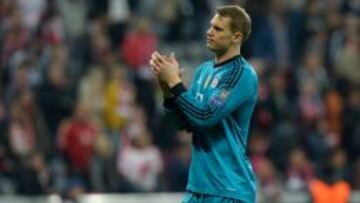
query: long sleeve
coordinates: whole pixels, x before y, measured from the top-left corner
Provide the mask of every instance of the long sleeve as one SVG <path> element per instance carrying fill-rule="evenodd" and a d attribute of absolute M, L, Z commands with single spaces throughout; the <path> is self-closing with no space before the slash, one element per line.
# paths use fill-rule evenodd
<path fill-rule="evenodd" d="M 180 129 L 184 129 L 189 132 L 193 131 L 192 130 L 190 125 L 188 121 L 187 120 L 186 115 L 176 106 L 175 102 L 175 98 L 173 97 L 169 98 L 164 98 L 163 106 L 168 110 L 176 114 L 175 115 L 179 118 Z"/>
<path fill-rule="evenodd" d="M 197 100 L 195 95 L 186 90 L 181 83 L 172 88 L 171 90 L 175 97 L 174 101 L 178 109 L 184 114 L 191 125 L 198 127 L 210 127 L 218 123 L 233 112 L 237 108 L 244 103 L 256 97 L 257 91 L 257 79 L 255 73 L 249 68 L 242 66 L 236 68 L 231 73 L 221 79 L 218 86 L 214 88 L 208 98 L 208 99 L 201 101 Z"/>
<path fill-rule="evenodd" d="M 175 101 L 175 97 L 174 96 L 169 98 L 164 98 L 163 103 L 164 108 L 173 112 L 180 118 L 181 122 L 181 128 L 186 130 L 188 131 L 192 131 L 191 126 L 188 120 L 186 115 L 182 112 L 182 110 L 178 108 Z M 191 85 L 188 91 L 190 94 L 190 92 L 193 93 L 194 91 L 193 92 L 194 86 L 193 88 L 194 81 L 197 81 L 199 76 L 199 72 L 200 72 L 202 66 L 199 66 L 196 70 L 194 74 L 194 76 L 191 83 L 190 83 Z M 185 88 L 184 86 L 183 88 Z"/>

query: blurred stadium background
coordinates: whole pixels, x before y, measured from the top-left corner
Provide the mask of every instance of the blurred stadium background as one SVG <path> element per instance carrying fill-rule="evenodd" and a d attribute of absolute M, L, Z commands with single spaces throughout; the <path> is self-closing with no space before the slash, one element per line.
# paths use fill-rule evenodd
<path fill-rule="evenodd" d="M 189 82 L 192 71 L 200 61 L 213 57 L 205 48 L 204 34 L 216 6 L 229 3 L 241 4 L 247 9 L 253 20 L 252 36 L 244 45 L 242 54 L 249 59 L 258 72 L 260 83 L 258 104 L 254 113 L 248 151 L 258 178 L 258 203 L 305 203 L 321 194 L 332 197 L 332 203 L 341 203 L 347 201 L 336 200 L 335 194 L 345 197 L 350 193 L 353 202 L 360 202 L 359 192 L 360 186 L 360 49 L 359 24 L 360 0 L 106 0 L 0 0 L 0 202 L 25 203 L 44 203 L 77 202 L 83 203 L 122 202 L 126 203 L 179 202 L 185 187 L 190 156 L 191 134 L 177 130 L 176 117 L 162 109 L 161 95 L 155 80 L 146 67 L 150 54 L 155 48 L 164 53 L 175 52 L 185 70 L 184 79 Z"/>

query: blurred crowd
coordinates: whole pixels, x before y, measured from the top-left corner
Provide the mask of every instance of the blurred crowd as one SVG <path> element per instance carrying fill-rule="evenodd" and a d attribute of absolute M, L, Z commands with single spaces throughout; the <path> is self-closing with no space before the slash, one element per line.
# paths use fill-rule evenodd
<path fill-rule="evenodd" d="M 191 134 L 179 130 L 176 116 L 163 110 L 161 94 L 154 76 L 148 71 L 148 61 L 152 52 L 157 49 L 164 53 L 175 52 L 186 70 L 185 81 L 191 78 L 191 73 L 199 61 L 212 59 L 211 53 L 206 50 L 204 38 L 208 23 L 217 6 L 229 3 L 244 5 L 252 18 L 252 35 L 243 46 L 242 53 L 253 65 L 259 75 L 259 99 L 254 114 L 248 144 L 248 153 L 258 178 L 259 189 L 271 201 L 275 202 L 283 191 L 314 191 L 312 180 L 320 180 L 329 185 L 343 180 L 351 189 L 360 189 L 360 1 L 350 0 L 145 0 L 0 0 L 0 194 L 35 195 L 57 193 L 71 199 L 82 193 L 95 193 L 173 191 L 184 191 L 190 159 Z"/>

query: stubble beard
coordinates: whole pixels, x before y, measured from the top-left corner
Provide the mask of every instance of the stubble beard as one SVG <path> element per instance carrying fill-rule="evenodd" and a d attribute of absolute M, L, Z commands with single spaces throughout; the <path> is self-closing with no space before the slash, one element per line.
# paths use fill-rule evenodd
<path fill-rule="evenodd" d="M 215 54 L 216 58 L 220 58 L 222 56 L 226 53 L 228 49 L 224 48 L 223 47 L 219 48 L 214 47 L 209 44 L 207 44 L 207 48 L 212 52 Z"/>

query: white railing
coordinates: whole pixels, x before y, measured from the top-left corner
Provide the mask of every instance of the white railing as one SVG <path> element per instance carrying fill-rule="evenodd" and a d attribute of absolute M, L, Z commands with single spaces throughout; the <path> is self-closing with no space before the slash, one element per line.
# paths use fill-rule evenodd
<path fill-rule="evenodd" d="M 81 203 L 179 203 L 182 198 L 183 194 L 181 193 L 151 193 L 147 194 L 141 193 L 134 193 L 130 194 L 87 194 L 80 197 L 78 202 Z M 63 203 L 63 201 L 59 195 L 53 195 L 38 197 L 28 197 L 13 195 L 15 196 L 0 196 L 0 203 Z M 280 203 L 309 203 L 309 197 L 308 193 L 283 193 Z M 354 191 L 352 194 L 351 201 L 350 203 L 360 203 L 360 191 Z M 263 203 L 261 196 L 260 196 L 257 203 Z"/>

